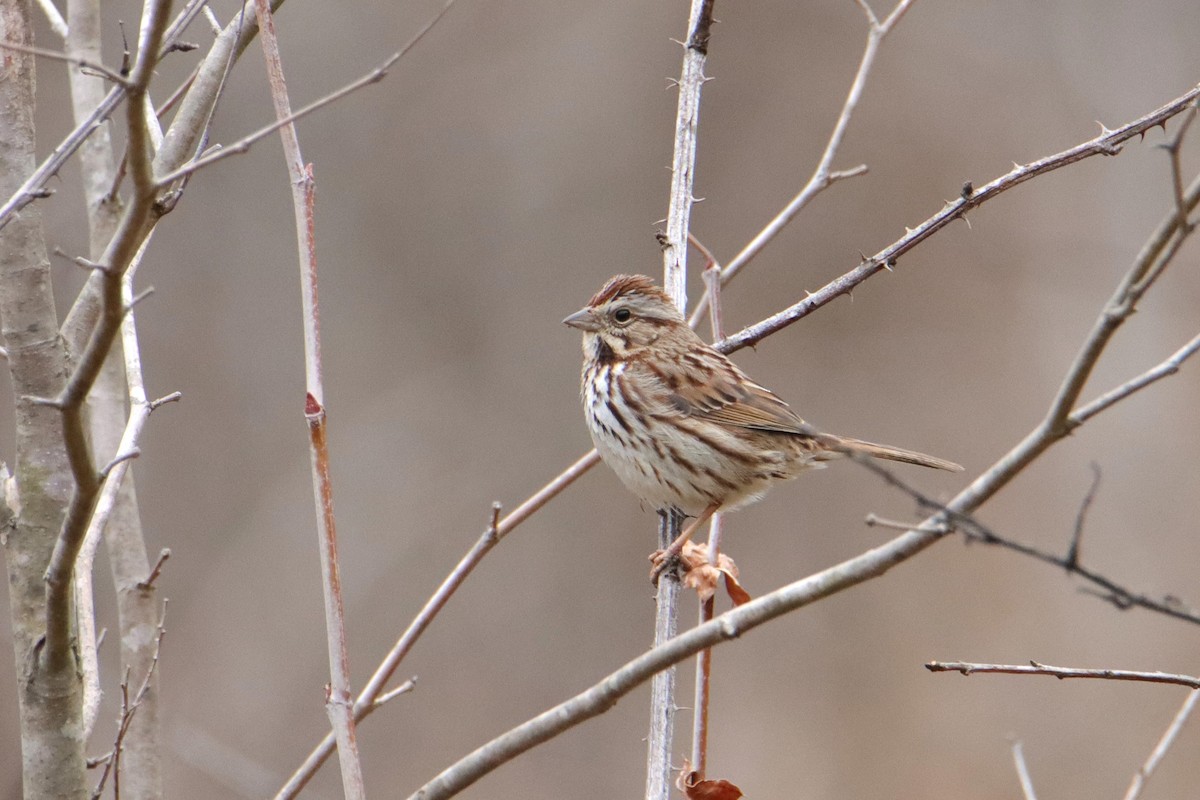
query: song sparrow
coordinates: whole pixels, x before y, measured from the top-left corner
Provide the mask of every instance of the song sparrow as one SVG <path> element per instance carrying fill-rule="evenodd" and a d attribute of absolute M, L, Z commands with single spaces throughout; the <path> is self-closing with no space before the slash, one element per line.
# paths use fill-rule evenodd
<path fill-rule="evenodd" d="M 661 512 L 672 509 L 697 518 L 670 548 L 676 556 L 689 535 L 716 510 L 730 510 L 759 499 L 772 485 L 850 453 L 954 471 L 963 469 L 958 464 L 917 452 L 819 432 L 809 426 L 772 392 L 754 382 L 724 355 L 710 346 L 691 329 L 669 297 L 646 276 L 615 275 L 583 308 L 562 321 L 582 331 L 584 356 L 581 392 L 589 433 L 601 457 L 632 493 Z"/>

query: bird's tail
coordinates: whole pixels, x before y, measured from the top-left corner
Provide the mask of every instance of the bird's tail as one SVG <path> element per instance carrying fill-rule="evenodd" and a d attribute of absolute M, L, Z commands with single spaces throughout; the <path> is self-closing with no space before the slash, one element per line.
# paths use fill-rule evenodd
<path fill-rule="evenodd" d="M 888 460 L 955 472 L 963 471 L 963 467 L 956 463 L 943 459 L 917 452 L 896 447 L 845 437 L 831 437 L 828 444 L 836 451 L 847 453 L 858 453 L 875 458 Z"/>

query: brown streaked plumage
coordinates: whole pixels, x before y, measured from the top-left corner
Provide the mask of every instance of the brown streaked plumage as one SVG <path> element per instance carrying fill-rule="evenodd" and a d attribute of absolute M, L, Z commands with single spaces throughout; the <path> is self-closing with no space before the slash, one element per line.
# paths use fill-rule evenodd
<path fill-rule="evenodd" d="M 757 500 L 773 485 L 849 452 L 956 472 L 963 468 L 952 462 L 900 448 L 822 433 L 811 428 L 771 391 L 759 385 L 696 334 L 664 292 L 645 276 L 618 275 L 610 279 L 584 308 L 562 321 L 583 332 L 582 398 L 589 432 L 602 458 L 634 494 L 658 510 L 674 509 L 703 519 L 716 510 L 729 510 Z"/>

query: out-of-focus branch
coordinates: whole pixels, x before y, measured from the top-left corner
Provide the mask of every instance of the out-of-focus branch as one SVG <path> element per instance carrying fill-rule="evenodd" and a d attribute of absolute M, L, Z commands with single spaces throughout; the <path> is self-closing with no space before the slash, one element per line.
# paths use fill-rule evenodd
<path fill-rule="evenodd" d="M 421 27 L 415 35 L 399 50 L 370 72 L 311 103 L 240 139 L 233 143 L 197 157 L 162 176 L 159 180 L 164 186 L 207 166 L 231 156 L 245 153 L 257 142 L 285 126 L 289 125 L 310 114 L 345 97 L 362 88 L 382 81 L 394 65 L 431 30 L 449 10 L 456 0 L 446 0 L 441 10 Z"/>
<path fill-rule="evenodd" d="M 1036 793 L 1033 786 L 1032 781 L 1025 758 L 1022 744 L 1018 739 L 1012 743 L 1012 752 L 1014 763 L 1025 800 L 1037 800 Z"/>
<path fill-rule="evenodd" d="M 1147 781 L 1175 741 L 1179 733 L 1195 708 L 1200 695 L 1200 691 L 1192 690 L 1188 695 L 1154 749 L 1132 779 L 1123 800 L 1135 800 L 1140 794 Z"/>
<path fill-rule="evenodd" d="M 16 212 L 35 200 L 50 195 L 46 185 L 89 136 L 101 126 L 125 97 L 127 89 L 119 84 L 109 91 L 102 103 L 63 140 L 29 176 L 19 188 L 0 207 L 0 229 L 8 224 Z M 163 37 L 162 53 L 169 51 L 178 41 L 184 30 L 207 0 L 189 0 Z"/>
<path fill-rule="evenodd" d="M 873 256 L 865 259 L 859 265 L 793 305 L 729 337 L 715 345 L 721 352 L 730 353 L 750 345 L 804 317 L 842 295 L 847 294 L 870 277 L 886 269 L 892 269 L 899 258 L 939 231 L 1000 194 L 1038 176 L 1096 155 L 1116 155 L 1121 151 L 1123 143 L 1148 131 L 1190 108 L 1200 94 L 1199 86 L 1165 105 L 1115 130 L 1103 130 L 1101 135 L 1069 149 L 1024 165 L 1015 165 L 1013 170 L 976 190 L 968 184 L 960 197 L 947 203 L 940 211 Z"/>
<path fill-rule="evenodd" d="M 315 189 L 312 166 L 304 163 L 294 123 L 286 122 L 279 128 L 292 191 L 298 244 L 306 379 L 305 417 L 309 430 L 311 461 L 330 671 L 326 708 L 337 741 L 344 795 L 351 800 L 364 800 L 365 792 L 356 739 L 343 599 L 341 585 L 327 431 L 327 413 L 323 390 L 315 233 Z M 254 0 L 271 94 L 277 118 L 286 121 L 292 113 L 273 21 L 268 0 Z"/>
<path fill-rule="evenodd" d="M 1126 681 L 1135 681 L 1181 685 L 1194 689 L 1200 689 L 1200 677 L 1186 675 L 1157 672 L 1105 669 L 1085 669 L 1053 666 L 1032 661 L 1027 665 L 1013 665 L 963 662 L 955 661 L 950 662 L 932 661 L 925 665 L 930 672 L 958 672 L 964 675 L 979 673 L 992 673 L 1051 676 L 1061 679 L 1075 678 Z"/>
<path fill-rule="evenodd" d="M 833 171 L 832 166 L 854 113 L 860 100 L 880 46 L 885 38 L 908 10 L 913 0 L 901 0 L 882 23 L 866 3 L 860 0 L 859 5 L 867 16 L 869 28 L 867 42 L 857 71 L 833 130 L 815 169 L 803 188 L 721 271 L 721 285 L 729 282 L 791 222 L 799 212 L 821 192 L 839 180 L 865 174 L 868 166 L 862 165 L 843 171 Z M 700 299 L 692 316 L 692 321 L 699 319 L 709 301 L 710 292 L 706 292 Z"/>
<path fill-rule="evenodd" d="M 129 84 L 126 78 L 119 72 L 108 67 L 98 60 L 72 55 L 68 53 L 45 48 L 31 46 L 10 42 L 0 42 L 0 49 L 17 51 L 70 64 L 103 76 L 113 83 L 128 88 Z"/>
<path fill-rule="evenodd" d="M 68 26 L 52 0 L 37 0 L 37 4 L 46 16 L 51 29 L 61 38 L 66 39 L 68 35 Z"/>
<path fill-rule="evenodd" d="M 176 168 L 193 155 L 206 130 L 214 107 L 224 86 L 229 64 L 240 55 L 257 34 L 258 26 L 253 11 L 253 0 L 246 0 L 242 9 L 216 39 L 198 68 L 174 118 L 164 135 L 153 162 L 153 173 L 159 176 Z M 81 352 L 100 312 L 102 276 L 94 273 L 83 288 L 60 328 L 72 352 Z M 174 34 L 180 26 L 198 13 L 203 0 L 190 0 L 168 33 Z M 155 218 L 173 206 L 178 198 L 169 193 L 165 198 L 154 198 L 152 213 Z M 76 139 L 74 133 L 59 148 L 70 146 L 72 152 L 86 136 L 86 131 Z M 112 100 L 113 106 L 125 96 L 110 92 L 105 101 L 106 106 Z M 143 119 L 154 115 L 147 102 Z M 272 10 L 277 9 L 284 0 L 272 0 Z M 95 119 L 98 125 L 111 109 Z M 0 208 L 0 225 L 4 211 Z"/>

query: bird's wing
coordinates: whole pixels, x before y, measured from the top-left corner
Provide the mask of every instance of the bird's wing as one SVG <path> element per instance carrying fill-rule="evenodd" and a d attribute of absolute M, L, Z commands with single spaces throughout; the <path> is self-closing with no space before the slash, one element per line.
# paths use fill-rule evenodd
<path fill-rule="evenodd" d="M 701 369 L 695 365 L 672 365 L 669 371 L 646 369 L 641 377 L 648 380 L 653 389 L 649 393 L 659 404 L 685 416 L 701 419 L 730 427 L 810 435 L 813 431 L 788 405 L 769 390 L 753 382 L 732 363 L 712 352 Z"/>

